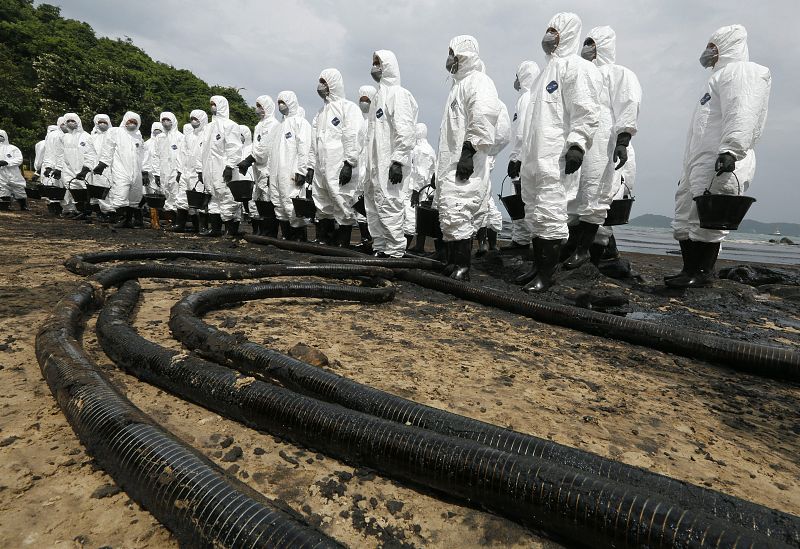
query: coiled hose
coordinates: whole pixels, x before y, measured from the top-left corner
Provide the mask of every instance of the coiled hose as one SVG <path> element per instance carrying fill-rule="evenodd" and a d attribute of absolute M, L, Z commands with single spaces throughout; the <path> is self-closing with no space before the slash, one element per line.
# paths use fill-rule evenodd
<path fill-rule="evenodd" d="M 529 317 L 541 322 L 562 326 L 607 338 L 611 338 L 667 352 L 724 365 L 733 369 L 772 378 L 800 381 L 800 353 L 790 349 L 739 341 L 693 332 L 566 305 L 537 301 L 532 298 L 480 287 L 429 273 L 413 270 L 396 270 L 397 276 L 403 280 L 464 299 Z M 330 247 L 297 242 L 269 239 L 269 244 L 285 249 L 312 254 L 335 255 L 320 250 Z M 261 244 L 264 237 L 246 238 L 250 242 Z M 380 259 L 370 264 L 380 265 Z"/>
<path fill-rule="evenodd" d="M 261 298 L 263 294 L 255 286 L 231 285 L 201 291 L 188 295 L 172 307 L 169 325 L 174 336 L 188 349 L 198 351 L 215 362 L 230 366 L 247 375 L 266 381 L 276 381 L 286 388 L 354 410 L 406 425 L 411 425 L 449 436 L 472 440 L 503 451 L 540 458 L 661 495 L 684 507 L 702 509 L 707 513 L 746 528 L 750 528 L 776 539 L 800 547 L 800 519 L 723 493 L 690 484 L 580 450 L 417 403 L 362 384 L 308 364 L 210 326 L 197 316 L 233 303 Z"/>
<path fill-rule="evenodd" d="M 681 508 L 660 496 L 569 469 L 542 459 L 503 452 L 484 445 L 381 419 L 294 393 L 293 391 L 243 376 L 223 366 L 161 347 L 140 337 L 130 326 L 129 317 L 138 299 L 139 284 L 129 280 L 109 301 L 97 321 L 98 339 L 109 357 L 138 377 L 206 407 L 260 429 L 355 464 L 366 465 L 398 479 L 420 484 L 478 504 L 536 529 L 543 530 L 587 547 L 617 547 L 621 544 L 641 546 L 702 547 L 765 547 L 781 545 L 775 541 L 696 511 Z M 251 284 L 248 290 L 261 297 L 305 297 L 376 301 L 388 299 L 387 290 L 308 283 Z"/>
<path fill-rule="evenodd" d="M 80 342 L 84 324 L 83 319 L 102 299 L 101 290 L 87 281 L 59 301 L 52 315 L 37 334 L 35 347 L 42 374 L 72 427 L 89 452 L 126 492 L 173 532 L 182 545 L 196 547 L 297 547 L 318 548 L 339 546 L 335 541 L 305 525 L 291 513 L 280 509 L 256 492 L 237 480 L 226 476 L 222 470 L 197 451 L 187 446 L 159 426 L 117 391 L 82 349 Z"/>

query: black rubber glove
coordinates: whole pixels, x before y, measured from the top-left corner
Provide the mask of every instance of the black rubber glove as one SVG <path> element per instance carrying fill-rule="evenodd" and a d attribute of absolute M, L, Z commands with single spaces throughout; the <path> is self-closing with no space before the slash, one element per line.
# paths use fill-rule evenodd
<path fill-rule="evenodd" d="M 304 185 L 306 181 L 306 176 L 302 174 L 296 172 L 295 177 L 295 183 L 297 187 Z"/>
<path fill-rule="evenodd" d="M 718 157 L 715 163 L 715 169 L 717 173 L 717 176 L 721 175 L 727 172 L 734 172 L 736 162 L 735 158 L 732 154 L 728 153 L 723 153 L 718 155 Z"/>
<path fill-rule="evenodd" d="M 179 183 L 182 175 L 181 172 L 177 172 L 176 175 L 176 183 Z"/>
<path fill-rule="evenodd" d="M 58 169 L 54 169 L 52 173 L 54 179 L 59 180 L 61 179 L 62 172 Z"/>
<path fill-rule="evenodd" d="M 160 176 L 156 175 L 155 174 L 154 179 L 156 186 L 160 187 L 161 186 L 160 181 Z"/>
<path fill-rule="evenodd" d="M 416 191 L 412 191 L 411 200 L 411 205 L 416 207 L 419 203 L 419 201 L 420 191 L 414 190 Z"/>
<path fill-rule="evenodd" d="M 201 185 L 202 184 L 204 183 L 203 178 L 203 173 L 201 172 L 197 172 L 198 181 Z"/>
<path fill-rule="evenodd" d="M 85 180 L 86 175 L 91 171 L 89 167 L 85 166 L 83 166 L 81 171 L 76 175 L 76 179 L 81 181 Z"/>
<path fill-rule="evenodd" d="M 350 182 L 352 178 L 352 167 L 348 161 L 344 161 L 343 165 L 340 171 L 339 178 L 339 182 L 340 186 L 344 186 Z"/>
<path fill-rule="evenodd" d="M 401 183 L 403 177 L 402 166 L 399 162 L 393 161 L 389 169 L 389 182 L 394 185 Z"/>
<path fill-rule="evenodd" d="M 473 156 L 475 155 L 476 151 L 470 142 L 463 142 L 461 156 L 456 167 L 456 178 L 460 180 L 467 180 L 474 172 Z"/>
<path fill-rule="evenodd" d="M 49 168 L 46 168 L 44 172 L 44 176 L 45 178 L 49 178 L 52 172 L 52 168 L 48 167 Z"/>
<path fill-rule="evenodd" d="M 95 168 L 94 167 L 93 173 L 97 175 L 102 175 L 104 171 L 108 166 L 104 163 L 103 162 L 99 162 Z"/>
<path fill-rule="evenodd" d="M 627 148 L 629 145 L 632 137 L 630 133 L 622 132 L 617 136 L 617 140 L 613 155 L 613 161 L 616 163 L 615 170 L 619 170 L 623 166 L 624 166 L 628 159 Z"/>
<path fill-rule="evenodd" d="M 315 173 L 313 168 L 308 168 L 306 174 L 306 182 L 309 184 L 313 184 L 314 174 Z"/>
<path fill-rule="evenodd" d="M 431 177 L 430 184 L 432 189 L 436 189 L 436 176 L 434 172 Z"/>
<path fill-rule="evenodd" d="M 228 166 L 226 166 L 223 171 L 222 178 L 223 176 L 223 180 L 226 184 L 228 183 L 232 180 L 233 172 L 233 168 Z"/>
<path fill-rule="evenodd" d="M 574 145 L 570 147 L 565 156 L 565 174 L 569 175 L 578 171 L 581 167 L 584 155 L 584 151 L 577 146 Z"/>
<path fill-rule="evenodd" d="M 518 179 L 520 175 L 521 165 L 521 161 L 510 160 L 508 165 L 507 172 L 508 177 L 512 179 Z"/>
<path fill-rule="evenodd" d="M 245 175 L 249 168 L 254 164 L 255 160 L 253 156 L 251 154 L 247 157 L 238 164 L 238 168 L 241 175 Z"/>
<path fill-rule="evenodd" d="M 8 165 L 8 162 L 3 160 L 0 160 L 0 167 L 4 167 Z"/>
<path fill-rule="evenodd" d="M 145 186 L 149 186 L 149 174 L 146 172 L 141 172 L 142 182 L 143 185 Z"/>

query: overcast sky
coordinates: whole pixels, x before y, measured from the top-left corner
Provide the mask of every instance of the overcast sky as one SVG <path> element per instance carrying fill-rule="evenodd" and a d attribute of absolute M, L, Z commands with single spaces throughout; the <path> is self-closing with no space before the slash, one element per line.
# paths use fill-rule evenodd
<path fill-rule="evenodd" d="M 511 113 L 518 97 L 512 86 L 517 65 L 526 58 L 544 64 L 540 41 L 550 17 L 560 11 L 575 11 L 583 21 L 583 37 L 595 26 L 612 25 L 618 36 L 617 62 L 632 69 L 640 79 L 644 91 L 639 133 L 634 139 L 638 166 L 635 215 L 649 212 L 672 216 L 675 186 L 680 175 L 686 133 L 692 113 L 710 73 L 697 62 L 711 34 L 720 26 L 741 22 L 748 28 L 751 60 L 769 67 L 773 77 L 769 116 L 765 133 L 757 148 L 758 170 L 749 194 L 758 198 L 748 217 L 763 221 L 800 222 L 800 178 L 793 168 L 798 156 L 797 126 L 800 121 L 800 62 L 796 35 L 800 12 L 800 0 L 671 0 L 630 0 L 623 2 L 528 0 L 405 0 L 365 2 L 322 0 L 271 2 L 252 0 L 157 0 L 49 0 L 61 7 L 64 16 L 89 22 L 100 36 L 129 37 L 153 58 L 180 68 L 187 68 L 209 83 L 246 88 L 241 92 L 250 103 L 263 93 L 274 97 L 282 90 L 295 90 L 310 119 L 322 103 L 315 92 L 320 70 L 334 66 L 343 72 L 348 97 L 354 100 L 360 85 L 370 83 L 371 52 L 380 49 L 394 50 L 400 63 L 403 85 L 415 95 L 420 108 L 420 120 L 428 125 L 431 144 L 437 147 L 440 122 L 449 87 L 444 66 L 449 40 L 457 34 L 472 34 L 479 40 L 482 59 Z M 504 153 L 492 178 L 497 189 L 508 161 Z"/>

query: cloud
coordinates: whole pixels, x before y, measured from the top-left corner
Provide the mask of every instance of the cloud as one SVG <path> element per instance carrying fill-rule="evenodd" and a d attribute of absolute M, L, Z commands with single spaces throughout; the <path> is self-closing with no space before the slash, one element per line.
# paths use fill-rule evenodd
<path fill-rule="evenodd" d="M 796 154 L 796 126 L 800 119 L 800 106 L 796 99 L 800 76 L 795 69 L 798 61 L 793 41 L 800 12 L 798 0 L 753 1 L 636 0 L 612 3 L 589 0 L 554 1 L 395 0 L 391 2 L 335 2 L 331 0 L 303 0 L 292 2 L 143 0 L 135 3 L 121 0 L 49 0 L 61 6 L 64 16 L 89 22 L 100 35 L 129 37 L 155 59 L 192 71 L 210 83 L 246 88 L 242 92 L 250 102 L 263 92 L 274 96 L 283 89 L 294 89 L 310 117 L 321 104 L 314 89 L 321 69 L 334 66 L 343 72 L 349 97 L 354 100 L 359 85 L 371 82 L 369 71 L 373 50 L 390 48 L 398 55 L 404 84 L 415 96 L 420 106 L 420 119 L 430 127 L 429 139 L 436 149 L 441 116 L 449 87 L 444 67 L 449 39 L 458 34 L 472 34 L 478 38 L 488 74 L 494 79 L 502 99 L 512 111 L 517 97 L 512 86 L 517 65 L 526 58 L 543 63 L 540 40 L 549 19 L 558 11 L 574 11 L 582 17 L 584 35 L 594 26 L 611 25 L 618 35 L 618 62 L 636 71 L 644 91 L 639 134 L 634 140 L 637 154 L 637 198 L 634 215 L 647 212 L 672 215 L 674 189 L 680 175 L 686 133 L 693 109 L 709 75 L 696 61 L 714 29 L 734 22 L 748 26 L 751 59 L 772 69 L 773 81 L 770 114 L 764 136 L 757 149 L 759 167 L 750 194 L 758 198 L 749 216 L 765 221 L 799 221 L 800 184 L 787 159 Z M 506 155 L 499 157 L 493 179 L 497 190 L 505 170 Z"/>

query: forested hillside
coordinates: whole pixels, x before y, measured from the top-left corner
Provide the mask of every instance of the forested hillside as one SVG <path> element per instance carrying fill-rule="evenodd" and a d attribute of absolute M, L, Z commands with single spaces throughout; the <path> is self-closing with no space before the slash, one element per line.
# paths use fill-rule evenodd
<path fill-rule="evenodd" d="M 181 125 L 188 121 L 188 113 L 195 108 L 208 109 L 209 97 L 214 94 L 224 95 L 230 102 L 232 118 L 242 124 L 254 125 L 257 120 L 254 110 L 248 106 L 236 89 L 209 85 L 187 70 L 183 70 L 155 61 L 130 41 L 97 37 L 92 27 L 83 22 L 62 18 L 58 7 L 45 4 L 34 6 L 32 0 L 0 0 L 0 127 L 8 132 L 10 141 L 21 149 L 27 162 L 31 157 L 35 143 L 44 137 L 46 127 L 66 112 L 75 112 L 80 115 L 86 130 L 90 132 L 94 113 L 108 113 L 116 126 L 127 109 L 138 112 L 143 119 L 142 132 L 147 137 L 152 122 L 157 120 L 161 111 L 169 110 L 175 113 Z"/>

